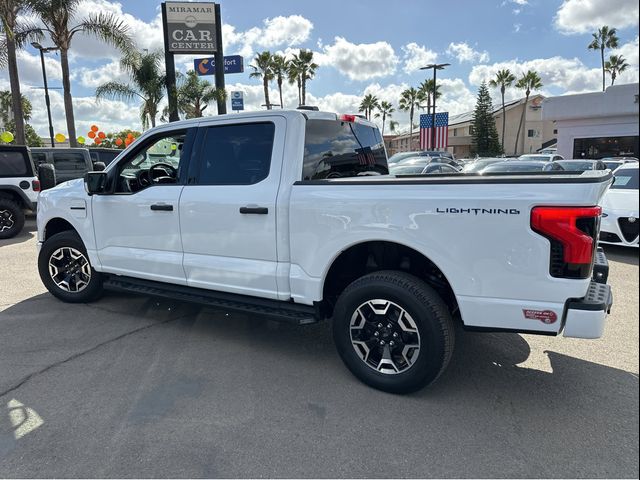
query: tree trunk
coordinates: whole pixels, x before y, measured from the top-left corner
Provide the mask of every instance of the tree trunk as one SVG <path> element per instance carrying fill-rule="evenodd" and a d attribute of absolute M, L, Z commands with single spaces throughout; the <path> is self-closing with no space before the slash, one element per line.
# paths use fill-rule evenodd
<path fill-rule="evenodd" d="M 282 78 L 279 78 L 278 81 L 279 96 L 281 109 L 285 108 L 284 107 L 283 103 L 282 90 Z"/>
<path fill-rule="evenodd" d="M 516 137 L 514 151 L 514 155 L 517 155 L 518 150 L 517 150 L 520 137 L 521 130 L 524 122 L 526 110 L 528 102 L 528 96 L 527 94 L 525 101 L 518 128 Z M 524 141 L 523 143 L 523 150 L 524 148 Z"/>
<path fill-rule="evenodd" d="M 77 140 L 72 100 L 69 74 L 68 49 L 61 48 L 60 51 L 62 74 L 63 91 L 65 112 L 69 141 L 70 147 L 78 147 Z"/>
<path fill-rule="evenodd" d="M 384 136 L 385 125 L 386 117 L 386 113 L 383 113 L 382 119 L 383 117 L 383 123 L 381 135 Z"/>
<path fill-rule="evenodd" d="M 9 74 L 12 105 L 11 107 L 15 124 L 15 143 L 18 145 L 26 145 L 26 141 L 24 123 L 24 115 L 22 105 L 22 100 L 19 81 L 19 76 L 17 66 L 15 41 L 11 33 L 7 32 L 5 36 L 7 45 L 8 65 Z"/>
<path fill-rule="evenodd" d="M 615 81 L 616 77 L 615 71 L 612 71 L 612 75 L 611 86 L 613 86 Z"/>
<path fill-rule="evenodd" d="M 410 128 L 409 147 L 409 151 L 414 151 L 412 150 L 413 146 L 412 140 L 413 126 L 413 119 L 414 111 L 413 104 L 410 109 Z"/>
<path fill-rule="evenodd" d="M 301 83 L 299 75 L 296 80 L 297 84 L 298 96 L 299 101 L 299 105 L 302 105 L 301 86 Z"/>
<path fill-rule="evenodd" d="M 502 136 L 501 143 L 502 151 L 504 154 L 504 143 L 506 124 L 506 119 L 505 98 L 505 88 L 504 85 L 501 89 L 502 99 L 502 107 L 503 119 L 502 132 Z"/>
<path fill-rule="evenodd" d="M 605 90 L 605 69 L 604 50 L 604 44 L 602 44 L 601 49 L 601 54 L 602 74 L 602 88 L 604 92 Z"/>
<path fill-rule="evenodd" d="M 302 96 L 302 105 L 306 105 L 306 79 L 304 78 L 302 78 L 301 94 Z"/>
<path fill-rule="evenodd" d="M 263 76 L 263 86 L 264 90 L 265 102 L 267 109 L 267 110 L 271 110 L 271 106 L 269 97 L 268 82 L 267 78 Z"/>

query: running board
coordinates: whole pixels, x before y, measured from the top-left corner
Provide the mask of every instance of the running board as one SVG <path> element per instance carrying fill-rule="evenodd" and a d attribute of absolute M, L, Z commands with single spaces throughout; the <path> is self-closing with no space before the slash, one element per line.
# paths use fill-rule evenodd
<path fill-rule="evenodd" d="M 128 292 L 161 297 L 204 305 L 224 310 L 228 310 L 267 317 L 267 319 L 302 325 L 318 322 L 319 316 L 315 307 L 262 298 L 203 289 L 115 275 L 108 275 L 104 282 L 104 288 L 114 291 Z"/>

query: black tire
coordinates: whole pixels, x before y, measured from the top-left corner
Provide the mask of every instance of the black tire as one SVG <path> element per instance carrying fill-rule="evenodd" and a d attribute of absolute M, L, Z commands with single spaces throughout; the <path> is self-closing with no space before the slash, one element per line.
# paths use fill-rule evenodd
<path fill-rule="evenodd" d="M 50 293 L 62 301 L 70 303 L 85 303 L 98 299 L 103 292 L 102 281 L 102 275 L 92 268 L 84 245 L 78 234 L 74 231 L 65 231 L 54 235 L 45 241 L 38 256 L 38 268 L 41 280 Z M 50 267 L 50 262 L 54 263 L 57 273 L 54 280 Z M 62 285 L 57 284 L 56 280 L 61 281 Z M 70 268 L 65 269 L 69 264 Z"/>
<path fill-rule="evenodd" d="M 6 239 L 14 237 L 22 231 L 25 221 L 25 215 L 24 211 L 20 205 L 14 201 L 7 198 L 0 198 L 0 239 Z"/>
<path fill-rule="evenodd" d="M 407 393 L 416 391 L 434 382 L 446 368 L 452 355 L 454 344 L 454 325 L 448 309 L 441 297 L 425 282 L 407 273 L 395 271 L 380 271 L 361 277 L 349 285 L 339 297 L 334 310 L 333 321 L 333 336 L 339 354 L 347 367 L 358 379 L 377 389 L 394 393 Z M 399 360 L 391 363 L 383 362 L 398 373 L 383 373 L 366 361 L 377 363 L 376 355 L 382 357 L 382 351 Z M 352 341 L 351 317 L 362 326 L 353 330 L 358 337 L 368 338 L 367 329 L 372 336 L 366 347 L 360 346 L 360 355 Z M 368 302 L 375 299 L 388 300 L 387 312 L 381 316 L 380 312 L 373 309 Z M 399 355 L 399 349 L 417 342 L 419 349 L 409 349 L 406 354 Z M 416 333 L 409 333 L 405 327 L 409 325 L 406 320 L 400 320 L 403 315 L 415 326 Z M 388 321 L 389 329 L 379 330 L 381 324 Z M 380 309 L 384 308 L 384 302 L 372 302 Z M 387 339 L 387 350 L 378 345 L 384 343 L 383 338 Z M 396 340 L 394 350 L 390 350 L 390 340 Z M 362 314 L 355 316 L 359 308 Z M 404 314 L 398 315 L 402 309 Z"/>
<path fill-rule="evenodd" d="M 56 186 L 56 177 L 54 165 L 45 163 L 38 166 L 38 176 L 41 186 L 41 190 L 46 190 L 52 188 Z"/>

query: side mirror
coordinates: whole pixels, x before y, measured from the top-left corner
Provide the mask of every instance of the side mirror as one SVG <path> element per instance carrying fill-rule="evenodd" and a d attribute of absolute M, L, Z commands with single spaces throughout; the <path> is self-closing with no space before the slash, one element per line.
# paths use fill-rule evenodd
<path fill-rule="evenodd" d="M 107 181 L 107 174 L 104 172 L 87 172 L 84 177 L 85 189 L 89 195 L 100 194 L 104 193 L 106 187 Z"/>
<path fill-rule="evenodd" d="M 56 186 L 56 174 L 53 164 L 43 163 L 38 166 L 38 177 L 40 181 L 42 191 L 52 188 Z"/>
<path fill-rule="evenodd" d="M 105 170 L 106 166 L 104 162 L 96 161 L 97 162 L 93 162 L 93 171 L 100 172 Z"/>

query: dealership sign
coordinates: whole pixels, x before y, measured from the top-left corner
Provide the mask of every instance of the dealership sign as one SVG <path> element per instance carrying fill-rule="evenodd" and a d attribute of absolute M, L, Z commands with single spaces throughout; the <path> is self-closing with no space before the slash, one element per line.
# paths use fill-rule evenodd
<path fill-rule="evenodd" d="M 212 53 L 216 52 L 216 37 L 215 4 L 210 2 L 166 2 L 166 27 L 167 43 L 169 52 L 179 54 Z"/>

